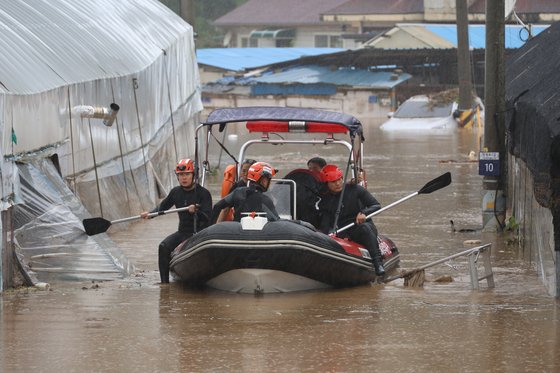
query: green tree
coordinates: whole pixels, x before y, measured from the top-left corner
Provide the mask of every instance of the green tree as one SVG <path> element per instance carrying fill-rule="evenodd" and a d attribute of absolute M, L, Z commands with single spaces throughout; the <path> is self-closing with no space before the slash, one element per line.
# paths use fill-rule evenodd
<path fill-rule="evenodd" d="M 248 0 L 195 0 L 196 21 L 194 27 L 197 34 L 196 44 L 197 48 L 210 48 L 223 47 L 222 43 L 224 35 L 223 31 L 213 26 L 212 22 L 227 13 L 246 2 Z"/>
<path fill-rule="evenodd" d="M 248 0 L 192 0 L 194 6 L 195 20 L 194 29 L 197 35 L 196 42 L 197 48 L 201 48 L 222 47 L 222 43 L 224 35 L 223 31 L 213 26 L 212 22 L 227 13 L 246 2 Z M 181 0 L 161 0 L 159 1 L 179 15 L 181 14 Z"/>

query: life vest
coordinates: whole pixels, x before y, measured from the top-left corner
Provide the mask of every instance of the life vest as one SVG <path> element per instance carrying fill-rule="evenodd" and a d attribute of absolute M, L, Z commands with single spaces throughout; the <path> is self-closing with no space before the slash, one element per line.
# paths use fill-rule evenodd
<path fill-rule="evenodd" d="M 228 195 L 232 187 L 236 183 L 237 175 L 237 168 L 235 164 L 229 165 L 225 168 L 224 173 L 224 177 L 222 182 L 221 195 L 222 198 Z M 233 208 L 230 208 L 228 213 L 224 219 L 224 221 L 232 221 L 234 215 Z"/>
<path fill-rule="evenodd" d="M 229 165 L 225 168 L 224 173 L 224 177 L 222 183 L 221 192 L 221 196 L 222 198 L 229 194 L 230 190 L 235 183 L 236 183 L 237 175 L 237 169 L 236 165 Z"/>

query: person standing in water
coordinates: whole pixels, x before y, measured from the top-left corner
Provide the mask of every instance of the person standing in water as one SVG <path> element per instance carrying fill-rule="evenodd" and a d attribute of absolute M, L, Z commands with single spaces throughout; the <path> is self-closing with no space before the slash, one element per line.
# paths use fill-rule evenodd
<path fill-rule="evenodd" d="M 179 220 L 178 231 L 168 236 L 159 244 L 158 251 L 158 261 L 161 283 L 164 284 L 169 283 L 169 265 L 171 257 L 171 253 L 180 243 L 189 238 L 195 233 L 209 225 L 212 209 L 212 198 L 210 192 L 205 188 L 199 185 L 194 182 L 194 162 L 190 159 L 181 159 L 177 164 L 175 168 L 175 174 L 180 185 L 172 188 L 168 195 L 163 199 L 159 205 L 149 212 L 145 211 L 140 214 L 142 218 L 147 219 L 149 213 L 164 211 L 169 209 L 174 206 L 178 208 L 188 207 L 185 211 L 178 212 Z"/>

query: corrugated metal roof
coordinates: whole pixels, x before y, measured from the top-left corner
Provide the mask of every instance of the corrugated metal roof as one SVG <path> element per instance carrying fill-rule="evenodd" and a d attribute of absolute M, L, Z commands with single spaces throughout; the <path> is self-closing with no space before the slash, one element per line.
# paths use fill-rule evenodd
<path fill-rule="evenodd" d="M 341 86 L 364 87 L 388 89 L 396 86 L 412 77 L 410 74 L 402 73 L 397 75 L 391 72 L 371 71 L 360 69 L 347 68 L 334 70 L 327 67 L 315 65 L 308 65 L 310 66 L 292 68 L 281 72 L 271 73 L 250 80 L 260 83 L 282 83 L 286 84 L 295 83 L 303 84 L 322 83 L 327 83 Z"/>
<path fill-rule="evenodd" d="M 230 71 L 243 71 L 243 70 L 297 59 L 306 56 L 314 56 L 339 52 L 345 50 L 340 48 L 210 48 L 208 49 L 201 49 L 197 50 L 197 60 L 199 64 L 211 66 Z"/>
<path fill-rule="evenodd" d="M 125 75 L 142 70 L 175 41 L 178 35 L 188 33 L 192 28 L 160 2 L 152 0 L 11 0 L 2 2 L 0 6 L 0 77 L 0 92 L 16 94 L 28 94 L 45 91 L 67 84 Z"/>
<path fill-rule="evenodd" d="M 313 25 L 322 23 L 320 15 L 325 12 L 347 2 L 348 0 L 250 0 L 213 22 L 217 26 L 244 26 L 265 25 L 268 27 L 273 27 L 287 25 Z"/>
<path fill-rule="evenodd" d="M 514 10 L 519 14 L 542 13 L 560 13 L 560 2 L 557 0 L 516 0 Z M 486 0 L 476 0 L 469 8 L 469 13 L 485 13 L 486 5 Z"/>
<path fill-rule="evenodd" d="M 425 24 L 411 23 L 409 24 L 397 24 L 396 27 L 364 44 L 365 47 L 372 46 L 388 49 L 413 49 L 417 48 L 421 49 L 429 47 L 432 48 L 457 48 L 457 36 L 456 25 L 452 24 Z M 528 34 L 526 30 L 520 25 L 505 25 L 505 47 L 509 49 L 514 49 L 519 48 L 524 45 L 527 40 Z M 485 33 L 485 25 L 471 25 L 469 27 L 469 44 L 471 49 L 485 49 L 486 38 Z M 532 25 L 532 32 L 534 36 L 546 29 L 550 25 Z M 407 39 L 402 37 L 403 32 L 409 35 Z M 401 30 L 401 37 L 395 37 Z M 395 41 L 393 42 L 391 38 L 385 38 L 385 36 L 391 36 Z"/>
<path fill-rule="evenodd" d="M 325 14 L 365 15 L 366 14 L 399 14 L 424 13 L 424 0 L 394 0 L 390 1 L 384 0 L 351 0 L 339 6 L 324 13 Z"/>
<path fill-rule="evenodd" d="M 510 49 L 519 48 L 525 44 L 527 35 L 522 26 L 518 25 L 505 25 L 505 47 Z M 423 27 L 444 39 L 450 41 L 455 47 L 457 44 L 457 38 L 456 25 L 448 25 L 424 24 Z M 485 25 L 469 25 L 469 44 L 471 48 L 478 49 L 485 49 Z M 550 25 L 532 25 L 532 31 L 534 36 L 546 29 Z M 400 24 L 399 27 L 406 27 L 410 25 Z"/>
<path fill-rule="evenodd" d="M 416 42 L 423 42 L 417 47 L 424 48 L 429 48 L 440 49 L 453 48 L 455 47 L 452 43 L 447 40 L 443 39 L 439 36 L 430 31 L 426 28 L 422 26 L 408 26 L 410 27 L 399 28 L 403 31 L 410 35 L 408 39 L 412 39 Z M 394 38 L 386 40 L 386 44 L 393 44 Z M 390 34 L 393 30 L 398 31 L 399 29 L 397 28 L 386 33 Z"/>

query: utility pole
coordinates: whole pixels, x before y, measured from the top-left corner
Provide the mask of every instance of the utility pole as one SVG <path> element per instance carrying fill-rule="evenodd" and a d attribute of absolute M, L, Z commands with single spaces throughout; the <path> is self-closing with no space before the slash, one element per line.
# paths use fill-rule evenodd
<path fill-rule="evenodd" d="M 483 231 L 501 231 L 505 220 L 505 210 L 506 200 L 505 196 L 507 163 L 505 147 L 505 125 L 504 121 L 505 101 L 505 9 L 504 0 L 486 1 L 486 34 L 485 57 L 485 90 L 484 94 L 485 110 L 484 140 L 483 151 L 479 156 L 479 174 L 484 175 L 483 182 L 483 188 L 485 192 L 483 199 Z"/>
<path fill-rule="evenodd" d="M 183 19 L 188 23 L 194 28 L 195 26 L 195 15 L 196 17 L 195 11 L 194 0 L 180 0 L 180 15 L 182 19 Z"/>
<path fill-rule="evenodd" d="M 467 0 L 456 0 L 456 17 L 458 44 L 457 46 L 458 60 L 459 102 L 459 112 L 468 111 L 472 117 L 472 87 L 471 66 L 468 29 L 468 13 Z"/>

